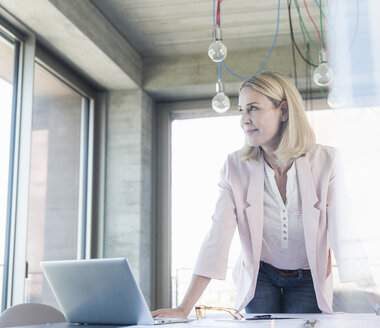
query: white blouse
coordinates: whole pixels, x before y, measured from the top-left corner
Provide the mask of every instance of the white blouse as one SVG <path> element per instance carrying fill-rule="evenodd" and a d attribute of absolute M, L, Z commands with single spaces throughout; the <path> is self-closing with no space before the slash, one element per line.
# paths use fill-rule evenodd
<path fill-rule="evenodd" d="M 305 246 L 303 222 L 301 197 L 299 188 L 295 162 L 287 172 L 286 197 L 286 204 L 284 204 L 276 183 L 274 170 L 265 162 L 264 195 L 264 219 L 263 240 L 261 257 L 261 261 L 268 263 L 280 269 L 286 269 L 290 270 L 301 269 L 309 269 Z"/>

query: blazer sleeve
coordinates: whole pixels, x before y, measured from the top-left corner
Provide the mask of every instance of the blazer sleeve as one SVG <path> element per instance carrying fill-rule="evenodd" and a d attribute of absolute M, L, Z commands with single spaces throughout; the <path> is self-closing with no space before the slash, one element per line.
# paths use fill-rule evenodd
<path fill-rule="evenodd" d="M 215 279 L 225 279 L 227 268 L 229 251 L 231 243 L 237 224 L 235 204 L 234 197 L 231 186 L 229 182 L 230 164 L 230 155 L 225 162 L 220 174 L 219 191 L 219 195 L 212 220 L 212 225 L 210 230 L 203 241 L 193 273 L 198 275 Z"/>
<path fill-rule="evenodd" d="M 351 208 L 351 202 L 347 194 L 344 179 L 343 167 L 340 153 L 335 149 L 332 165 L 332 169 L 328 186 L 327 201 L 327 214 L 329 238 L 337 263 L 341 282 L 345 282 L 362 280 L 371 277 L 368 262 L 357 226 L 357 220 L 353 217 Z"/>

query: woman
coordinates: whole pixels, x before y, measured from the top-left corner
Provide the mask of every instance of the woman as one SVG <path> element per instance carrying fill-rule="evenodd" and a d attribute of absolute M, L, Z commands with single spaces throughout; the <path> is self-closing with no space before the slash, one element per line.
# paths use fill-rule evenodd
<path fill-rule="evenodd" d="M 221 172 L 220 191 L 211 229 L 203 243 L 189 288 L 180 306 L 174 309 L 162 309 L 152 312 L 153 317 L 186 317 L 205 289 L 211 279 L 225 279 L 229 248 L 236 227 L 238 228 L 242 250 L 233 274 L 237 287 L 236 309 L 240 310 L 244 308 L 247 313 L 303 313 L 332 312 L 332 284 L 330 242 L 340 269 L 340 279 L 344 281 L 353 279 L 352 258 L 355 247 L 352 243 L 351 231 L 342 212 L 345 200 L 340 188 L 342 177 L 336 149 L 315 144 L 315 137 L 304 111 L 301 96 L 290 79 L 278 73 L 264 72 L 241 84 L 239 98 L 239 107 L 241 114 L 241 126 L 246 136 L 246 145 L 242 150 L 229 155 Z"/>

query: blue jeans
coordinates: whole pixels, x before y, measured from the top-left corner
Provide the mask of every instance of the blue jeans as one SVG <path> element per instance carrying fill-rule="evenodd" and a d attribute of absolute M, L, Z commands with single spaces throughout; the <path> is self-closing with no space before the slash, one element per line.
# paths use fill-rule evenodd
<path fill-rule="evenodd" d="M 256 289 L 254 297 L 246 307 L 246 313 L 320 313 L 317 302 L 312 279 L 311 274 L 303 275 L 301 270 L 299 273 L 298 277 L 286 277 L 282 276 L 273 268 L 260 262 L 260 268 L 257 281 Z"/>

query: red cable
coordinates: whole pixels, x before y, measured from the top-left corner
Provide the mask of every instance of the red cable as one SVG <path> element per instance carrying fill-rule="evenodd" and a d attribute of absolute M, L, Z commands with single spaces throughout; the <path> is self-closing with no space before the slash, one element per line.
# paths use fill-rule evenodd
<path fill-rule="evenodd" d="M 216 26 L 219 26 L 220 28 L 220 4 L 221 0 L 218 0 L 217 4 L 217 8 L 216 21 Z"/>
<path fill-rule="evenodd" d="M 310 13 L 308 9 L 308 7 L 306 3 L 306 0 L 303 0 L 305 7 L 305 8 L 310 19 L 312 23 L 313 24 L 316 31 L 318 35 L 319 40 L 321 41 L 321 38 L 320 33 Z"/>

